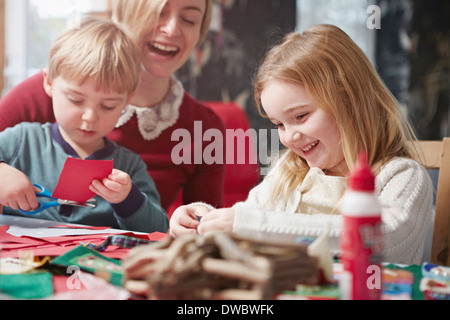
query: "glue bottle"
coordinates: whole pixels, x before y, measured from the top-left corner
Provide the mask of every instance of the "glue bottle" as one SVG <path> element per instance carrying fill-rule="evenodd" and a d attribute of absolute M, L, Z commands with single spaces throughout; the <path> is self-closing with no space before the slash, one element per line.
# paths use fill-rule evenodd
<path fill-rule="evenodd" d="M 343 270 L 339 280 L 341 299 L 348 300 L 379 300 L 381 296 L 381 266 L 383 243 L 381 228 L 381 207 L 375 194 L 375 178 L 368 164 L 365 153 L 360 153 L 357 163 L 348 180 L 348 185 L 341 204 L 341 213 L 343 220 L 343 227 L 340 242 L 341 255 L 340 260 Z"/>

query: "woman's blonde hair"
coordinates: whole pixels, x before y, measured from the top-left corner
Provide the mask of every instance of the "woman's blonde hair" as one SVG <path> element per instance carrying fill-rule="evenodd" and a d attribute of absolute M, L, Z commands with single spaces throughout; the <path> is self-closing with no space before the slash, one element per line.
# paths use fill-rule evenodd
<path fill-rule="evenodd" d="M 272 78 L 304 86 L 313 103 L 334 117 L 340 130 L 344 158 L 349 169 L 353 168 L 359 152 L 365 151 L 370 164 L 376 173 L 382 165 L 395 157 L 413 157 L 407 142 L 416 139 L 413 131 L 396 100 L 386 87 L 362 50 L 353 42 L 349 36 L 338 27 L 330 25 L 317 25 L 306 30 L 303 34 L 295 33 L 288 34 L 280 45 L 276 46 L 268 53 L 259 70 L 254 82 L 254 96 L 262 116 L 261 95 L 267 82 Z M 305 161 L 289 150 L 285 160 L 280 166 L 282 174 L 275 187 L 274 199 L 282 195 L 286 198 L 294 188 L 302 182 L 309 169 Z"/>
<path fill-rule="evenodd" d="M 60 76 L 67 80 L 82 83 L 88 79 L 94 79 L 97 89 L 122 93 L 126 92 L 130 94 L 134 92 L 138 84 L 140 69 L 140 56 L 138 48 L 125 30 L 115 23 L 109 21 L 91 17 L 84 17 L 78 27 L 69 29 L 57 37 L 50 50 L 48 67 L 50 80 Z"/>
<path fill-rule="evenodd" d="M 134 36 L 134 40 L 140 43 L 147 32 L 152 23 L 156 23 L 162 11 L 168 0 L 114 0 L 113 5 L 113 20 L 123 24 L 128 27 Z M 200 45 L 206 37 L 211 23 L 212 15 L 212 0 L 206 0 L 206 10 L 203 19 L 200 31 L 200 38 L 198 45 Z"/>

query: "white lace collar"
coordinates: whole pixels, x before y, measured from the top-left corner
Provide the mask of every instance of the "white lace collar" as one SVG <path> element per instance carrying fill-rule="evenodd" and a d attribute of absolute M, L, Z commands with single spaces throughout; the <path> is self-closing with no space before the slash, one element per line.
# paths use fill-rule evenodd
<path fill-rule="evenodd" d="M 116 125 L 116 129 L 122 126 L 130 120 L 136 112 L 139 131 L 144 139 L 148 141 L 156 139 L 163 131 L 176 123 L 179 117 L 179 110 L 184 97 L 184 88 L 181 82 L 179 81 L 173 76 L 171 79 L 171 87 L 168 94 L 164 100 L 156 106 L 143 108 L 132 105 L 128 105 L 120 117 Z"/>

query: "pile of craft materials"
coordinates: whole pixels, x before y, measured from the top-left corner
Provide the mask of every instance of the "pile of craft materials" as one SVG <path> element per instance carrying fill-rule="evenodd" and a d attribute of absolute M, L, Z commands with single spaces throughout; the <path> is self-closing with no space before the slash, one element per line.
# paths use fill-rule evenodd
<path fill-rule="evenodd" d="M 149 299 L 221 299 L 240 300 L 271 299 L 281 292 L 294 289 L 299 284 L 314 285 L 318 283 L 319 275 L 318 259 L 307 254 L 307 246 L 300 244 L 287 245 L 241 238 L 229 233 L 215 233 L 210 236 L 204 237 L 189 235 L 177 238 L 170 238 L 160 242 L 140 247 L 140 250 L 147 250 L 146 257 L 152 257 L 148 260 L 146 280 L 149 288 L 147 295 Z"/>

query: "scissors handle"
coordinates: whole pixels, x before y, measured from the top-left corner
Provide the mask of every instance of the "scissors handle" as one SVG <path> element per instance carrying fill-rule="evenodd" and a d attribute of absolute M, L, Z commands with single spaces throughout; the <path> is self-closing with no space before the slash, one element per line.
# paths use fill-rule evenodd
<path fill-rule="evenodd" d="M 42 186 L 38 184 L 32 184 L 41 191 L 37 192 L 36 193 L 36 197 L 44 197 L 52 199 L 57 199 L 53 197 L 52 198 L 52 193 L 46 189 Z"/>
<path fill-rule="evenodd" d="M 51 202 L 47 202 L 39 203 L 39 207 L 37 210 L 33 211 L 24 211 L 20 209 L 19 211 L 23 214 L 28 215 L 33 215 L 41 212 L 51 207 L 59 206 L 60 204 L 56 201 L 49 201 Z M 36 197 L 55 199 L 52 195 L 51 192 L 46 189 L 42 186 L 37 184 L 32 184 L 41 191 L 37 192 L 36 193 Z"/>
<path fill-rule="evenodd" d="M 53 201 L 49 202 L 39 203 L 39 207 L 37 210 L 33 211 L 24 211 L 20 209 L 19 211 L 23 214 L 28 215 L 34 215 L 43 211 L 51 207 L 59 206 L 60 204 L 56 201 Z"/>

